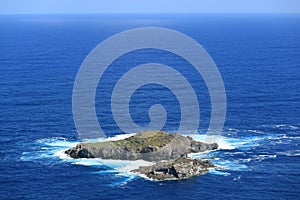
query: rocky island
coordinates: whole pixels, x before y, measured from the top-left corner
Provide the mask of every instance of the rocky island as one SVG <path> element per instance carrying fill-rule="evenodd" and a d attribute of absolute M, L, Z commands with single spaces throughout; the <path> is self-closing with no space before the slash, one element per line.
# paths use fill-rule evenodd
<path fill-rule="evenodd" d="M 208 169 L 215 166 L 208 160 L 193 159 L 186 156 L 190 153 L 194 153 L 217 149 L 218 145 L 215 143 L 209 144 L 193 140 L 191 137 L 178 134 L 169 134 L 163 131 L 148 131 L 146 132 L 142 132 L 128 138 L 122 140 L 102 142 L 79 143 L 76 147 L 67 150 L 64 152 L 73 158 L 99 158 L 106 159 L 129 160 L 137 160 L 141 159 L 146 161 L 155 162 L 155 164 L 151 166 L 140 166 L 139 169 L 134 170 L 131 172 L 137 172 L 145 175 L 150 178 L 159 180 L 172 179 L 185 179 L 193 176 L 200 175 L 208 171 Z"/>

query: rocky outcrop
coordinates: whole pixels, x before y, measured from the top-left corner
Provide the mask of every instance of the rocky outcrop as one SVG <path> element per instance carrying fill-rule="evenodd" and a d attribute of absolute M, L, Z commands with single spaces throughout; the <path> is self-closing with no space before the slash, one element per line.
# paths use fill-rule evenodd
<path fill-rule="evenodd" d="M 154 165 L 150 166 L 144 166 L 138 167 L 140 168 L 132 171 L 133 172 L 137 172 L 145 175 L 149 178 L 160 180 L 184 179 L 185 179 L 206 173 L 209 169 L 215 167 L 210 161 L 206 160 L 195 159 L 189 158 L 180 158 L 174 161 L 159 162 Z"/>
<path fill-rule="evenodd" d="M 135 160 L 142 159 L 147 161 L 151 161 L 174 160 L 179 158 L 184 157 L 189 153 L 203 152 L 204 151 L 217 149 L 218 147 L 217 143 L 210 144 L 199 142 L 194 140 L 190 137 L 186 137 L 179 134 L 169 134 L 163 131 L 146 131 L 148 132 L 143 132 L 130 137 L 123 140 L 104 142 L 86 143 L 79 143 L 76 147 L 69 149 L 64 152 L 73 158 L 97 158 L 108 159 L 131 160 Z"/>
<path fill-rule="evenodd" d="M 64 152 L 73 158 L 97 158 L 108 159 L 131 160 L 135 160 L 142 159 L 147 161 L 156 162 L 156 164 L 149 166 L 141 166 L 137 169 L 132 171 L 133 172 L 143 174 L 148 177 L 154 179 L 159 180 L 180 179 L 184 179 L 203 174 L 208 171 L 209 168 L 215 167 L 209 160 L 205 160 L 188 158 L 186 154 L 200 152 L 217 149 L 218 145 L 215 143 L 209 144 L 196 141 L 190 137 L 186 137 L 179 134 L 169 134 L 163 131 L 146 131 L 148 132 L 143 132 L 122 140 L 102 142 L 86 143 L 80 143 L 75 147 L 67 150 Z"/>

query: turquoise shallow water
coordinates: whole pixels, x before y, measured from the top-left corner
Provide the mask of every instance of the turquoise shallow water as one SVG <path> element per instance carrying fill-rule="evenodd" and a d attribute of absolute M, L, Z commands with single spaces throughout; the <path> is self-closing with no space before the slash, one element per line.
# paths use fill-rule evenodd
<path fill-rule="evenodd" d="M 69 16 L 63 15 L 57 16 L 19 15 L 19 16 L 0 16 L 0 64 L 1 68 L 0 79 L 0 156 L 1 160 L 0 199 L 51 199 L 55 198 L 64 199 L 139 199 L 160 198 L 197 199 L 201 198 L 214 199 L 273 199 L 296 199 L 300 197 L 300 150 L 299 146 L 300 134 L 300 65 L 300 39 L 299 16 L 265 15 L 161 15 L 157 16 L 141 15 L 123 15 L 115 16 L 103 15 Z M 211 171 L 203 176 L 181 181 L 156 182 L 128 173 L 128 169 L 139 164 L 132 162 L 121 162 L 98 160 L 75 160 L 64 157 L 60 151 L 75 145 L 79 141 L 72 115 L 72 90 L 77 71 L 85 56 L 100 42 L 108 37 L 121 31 L 144 26 L 156 26 L 174 29 L 190 36 L 200 43 L 209 53 L 216 63 L 224 81 L 227 97 L 227 115 L 219 150 L 203 154 L 192 155 L 193 157 L 212 158 L 214 163 L 224 167 L 224 170 Z M 153 62 L 167 64 L 185 75 L 194 88 L 200 103 L 200 130 L 188 130 L 182 134 L 189 134 L 198 140 L 202 140 L 209 124 L 210 114 L 210 103 L 208 91 L 202 79 L 197 75 L 186 61 L 168 52 L 150 49 L 145 49 L 122 56 L 112 64 L 101 81 L 96 94 L 96 107 L 98 118 L 106 134 L 110 137 L 121 137 L 122 132 L 115 123 L 109 106 L 102 106 L 110 100 L 111 91 L 116 81 L 127 71 L 138 64 Z M 130 104 L 132 117 L 138 125 L 145 126 L 149 121 L 148 110 L 151 105 L 159 103 L 165 106 L 168 116 L 164 130 L 172 132 L 178 129 L 180 117 L 179 104 L 170 90 L 156 84 L 147 84 L 133 94 Z"/>

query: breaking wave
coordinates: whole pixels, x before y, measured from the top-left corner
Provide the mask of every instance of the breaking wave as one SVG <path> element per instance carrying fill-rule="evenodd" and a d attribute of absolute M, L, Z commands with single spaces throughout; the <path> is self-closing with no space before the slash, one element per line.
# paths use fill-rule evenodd
<path fill-rule="evenodd" d="M 272 159 L 276 159 L 281 156 L 300 156 L 300 148 L 297 146 L 291 150 L 286 150 L 285 145 L 295 145 L 300 143 L 300 133 L 274 134 L 267 133 L 262 130 L 240 130 L 232 128 L 228 128 L 223 136 L 219 137 L 218 142 L 219 148 L 213 151 L 189 154 L 192 158 L 211 159 L 213 163 L 220 167 L 217 169 L 211 169 L 208 174 L 220 176 L 231 176 L 232 172 L 253 171 L 253 163 L 257 163 Z M 58 137 L 56 138 L 46 138 L 35 141 L 33 151 L 23 152 L 21 160 L 29 162 L 39 162 L 42 164 L 62 162 L 66 162 L 75 165 L 79 165 L 91 167 L 94 169 L 91 173 L 96 174 L 112 174 L 118 179 L 111 183 L 111 186 L 123 185 L 140 176 L 129 171 L 136 169 L 140 166 L 152 165 L 153 163 L 142 160 L 130 161 L 96 159 L 72 159 L 63 152 L 67 149 L 76 146 L 76 144 L 83 141 L 70 141 L 66 138 Z M 93 141 L 109 141 L 123 139 L 135 135 L 133 134 L 124 134 L 104 139 L 104 137 Z M 297 126 L 277 125 L 268 127 L 295 131 L 299 129 Z M 205 141 L 205 135 L 187 133 L 188 135 L 199 141 Z M 235 177 L 236 180 L 240 179 Z"/>

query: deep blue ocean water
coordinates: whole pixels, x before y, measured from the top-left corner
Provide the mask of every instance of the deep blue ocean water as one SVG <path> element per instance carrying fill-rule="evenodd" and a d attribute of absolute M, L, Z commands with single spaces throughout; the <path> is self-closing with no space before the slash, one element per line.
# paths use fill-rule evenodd
<path fill-rule="evenodd" d="M 4 15 L 0 17 L 0 150 L 0 199 L 175 199 L 300 199 L 300 16 L 293 15 L 107 15 Z M 213 159 L 214 163 L 223 166 L 225 170 L 211 171 L 205 175 L 187 180 L 158 182 L 145 179 L 133 174 L 128 174 L 119 169 L 133 165 L 129 162 L 108 162 L 100 160 L 75 160 L 61 156 L 61 150 L 76 145 L 79 141 L 72 114 L 72 91 L 77 72 L 83 60 L 94 47 L 110 36 L 129 29 L 150 26 L 170 28 L 181 32 L 195 39 L 206 49 L 216 63 L 224 81 L 227 98 L 227 116 L 220 143 L 221 150 L 193 156 Z M 210 116 L 210 102 L 208 92 L 201 78 L 196 75 L 185 61 L 170 53 L 151 49 L 145 49 L 121 57 L 112 64 L 98 87 L 96 98 L 97 115 L 106 134 L 111 137 L 123 134 L 114 122 L 109 106 L 104 106 L 112 94 L 108 93 L 117 79 L 132 66 L 149 62 L 155 62 L 167 64 L 182 72 L 195 88 L 200 104 L 201 117 L 199 130 L 191 130 L 183 134 L 194 132 L 205 133 L 208 127 Z M 166 88 L 153 84 L 148 84 L 136 91 L 133 95 L 131 103 L 132 117 L 136 123 L 142 126 L 149 123 L 148 108 L 155 103 L 162 103 L 168 112 L 168 118 L 164 130 L 171 132 L 177 129 L 180 117 L 179 106 L 175 96 Z M 193 136 L 200 139 L 204 135 L 198 134 Z"/>

